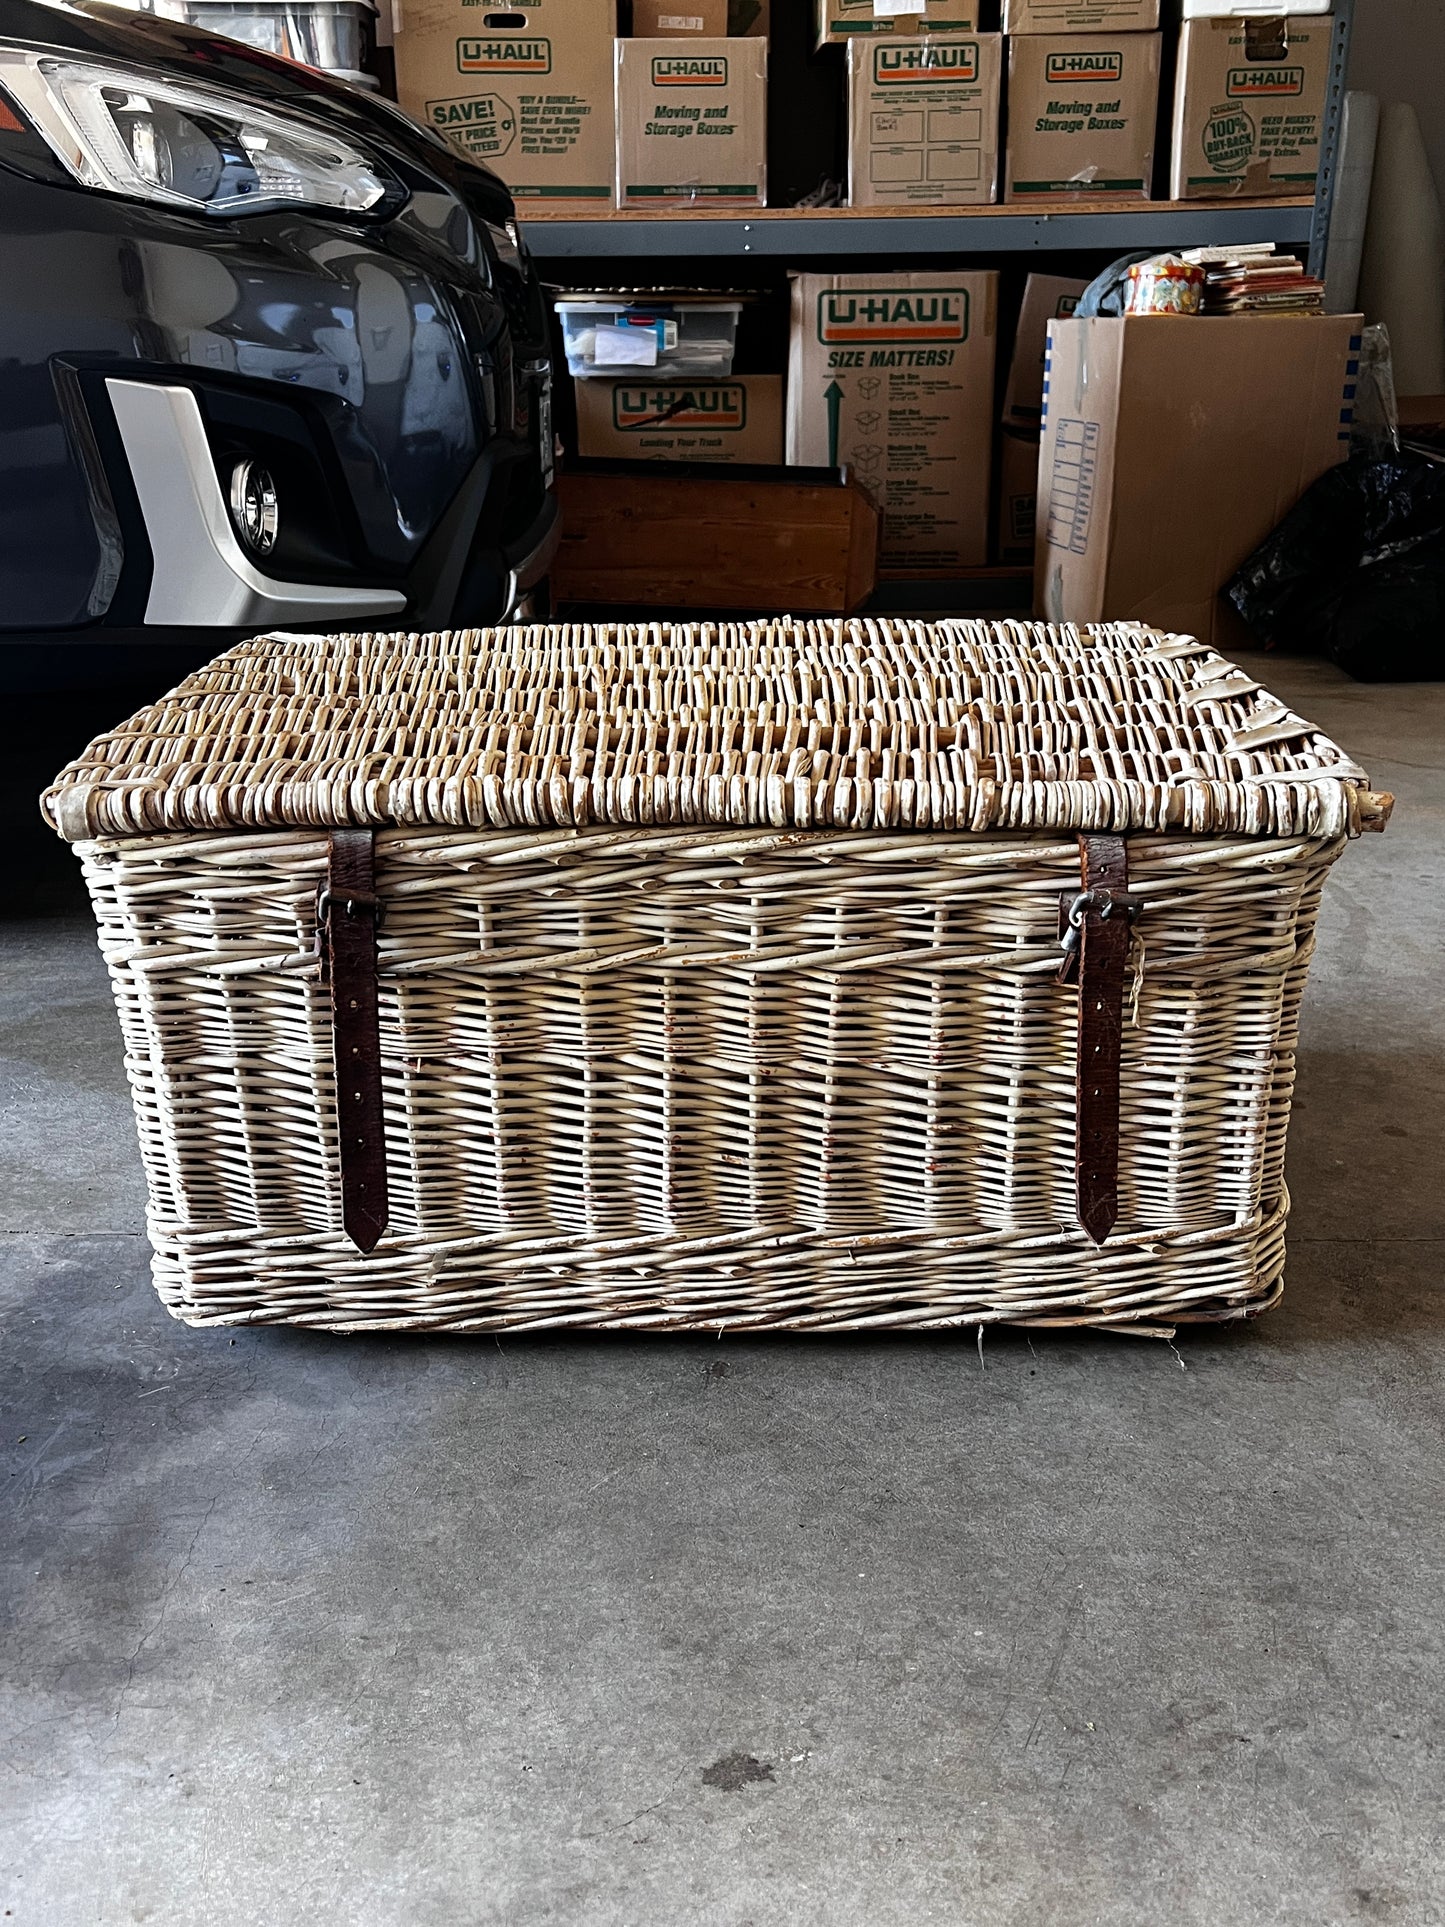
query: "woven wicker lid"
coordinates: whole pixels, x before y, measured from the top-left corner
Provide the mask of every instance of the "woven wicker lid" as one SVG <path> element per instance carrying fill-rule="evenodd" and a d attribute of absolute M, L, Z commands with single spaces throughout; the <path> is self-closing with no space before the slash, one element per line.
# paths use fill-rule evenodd
<path fill-rule="evenodd" d="M 1130 624 L 1084 627 L 955 620 L 932 623 L 865 618 L 844 621 L 534 626 L 425 635 L 268 635 L 238 645 L 88 747 L 42 797 L 46 818 L 65 839 L 290 826 L 772 826 L 800 829 L 1097 830 L 1331 836 L 1382 826 L 1390 804 L 1330 739 L 1203 644 Z"/>

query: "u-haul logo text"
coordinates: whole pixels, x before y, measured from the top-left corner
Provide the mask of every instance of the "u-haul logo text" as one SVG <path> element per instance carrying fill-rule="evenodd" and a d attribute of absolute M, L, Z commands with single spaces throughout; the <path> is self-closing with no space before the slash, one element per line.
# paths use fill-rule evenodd
<path fill-rule="evenodd" d="M 1121 82 L 1123 75 L 1123 58 L 1121 53 L 1116 51 L 1087 52 L 1046 55 L 1046 78 L 1049 82 L 1080 81 L 1096 82 L 1104 84 Z"/>
<path fill-rule="evenodd" d="M 1304 69 L 1300 67 L 1231 68 L 1227 77 L 1227 94 L 1231 97 L 1264 97 L 1301 95 L 1304 88 Z"/>
<path fill-rule="evenodd" d="M 457 41 L 457 68 L 463 73 L 508 74 L 548 74 L 552 66 L 550 40 L 545 38 L 514 38 L 498 37 L 490 39 L 464 38 Z"/>
<path fill-rule="evenodd" d="M 709 86 L 726 87 L 728 83 L 728 62 L 726 57 L 654 57 L 652 61 L 652 84 L 656 87 L 700 87 Z"/>
<path fill-rule="evenodd" d="M 875 84 L 882 87 L 894 84 L 946 82 L 972 82 L 977 80 L 979 68 L 977 42 L 951 44 L 925 42 L 912 46 L 878 45 L 873 48 Z"/>
<path fill-rule="evenodd" d="M 897 289 L 874 290 L 826 291 L 819 296 L 818 339 L 824 343 L 961 343 L 967 339 L 969 310 L 966 290 Z"/>
<path fill-rule="evenodd" d="M 696 387 L 618 383 L 613 389 L 613 418 L 616 429 L 632 432 L 656 428 L 739 432 L 746 423 L 746 391 L 741 385 L 723 384 Z"/>

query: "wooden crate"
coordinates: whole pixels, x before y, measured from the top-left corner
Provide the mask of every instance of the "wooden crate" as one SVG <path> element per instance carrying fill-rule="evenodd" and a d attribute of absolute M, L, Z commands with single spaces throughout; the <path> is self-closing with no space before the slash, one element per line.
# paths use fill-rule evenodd
<path fill-rule="evenodd" d="M 558 483 L 564 530 L 553 572 L 553 596 L 560 602 L 723 610 L 847 613 L 859 608 L 875 588 L 879 514 L 857 483 L 826 479 L 819 471 L 756 470 L 722 473 L 643 462 L 598 465 L 560 475 Z"/>

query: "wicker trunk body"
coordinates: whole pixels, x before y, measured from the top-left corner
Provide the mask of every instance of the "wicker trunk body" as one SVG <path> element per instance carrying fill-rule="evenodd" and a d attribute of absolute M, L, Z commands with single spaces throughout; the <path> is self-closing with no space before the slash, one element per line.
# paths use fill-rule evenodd
<path fill-rule="evenodd" d="M 1164 1332 L 1182 1321 L 1253 1316 L 1281 1291 L 1287 1199 L 1283 1168 L 1298 1013 L 1325 875 L 1350 834 L 1382 824 L 1389 805 L 1332 743 L 1204 647 L 1144 629 L 865 622 L 523 629 L 435 637 L 263 638 L 231 652 L 85 753 L 46 794 L 49 819 L 79 846 L 120 1013 L 148 1183 L 157 1286 L 169 1309 L 193 1324 L 283 1322 L 342 1329 L 935 1327 L 1000 1321 Z M 387 1228 L 366 1252 L 343 1229 L 335 1037 L 317 930 L 332 829 L 373 827 Z M 1059 981 L 1061 908 L 1080 887 L 1080 831 L 1122 835 L 1135 906 L 1119 1057 L 1117 1220 L 1101 1243 L 1081 1229 L 1076 1201 L 1078 992 Z"/>

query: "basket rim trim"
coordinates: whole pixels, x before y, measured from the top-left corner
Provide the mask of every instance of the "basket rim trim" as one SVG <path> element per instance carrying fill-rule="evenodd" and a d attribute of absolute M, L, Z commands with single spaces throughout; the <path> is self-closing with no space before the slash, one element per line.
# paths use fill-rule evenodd
<path fill-rule="evenodd" d="M 1084 625 L 865 617 L 725 623 L 562 624 L 417 635 L 268 633 L 235 646 L 87 747 L 42 795 L 45 819 L 67 842 L 200 831 L 373 827 L 487 829 L 750 827 L 840 832 L 1021 831 L 1335 836 L 1384 827 L 1392 803 L 1331 739 L 1207 644 L 1135 623 Z"/>

